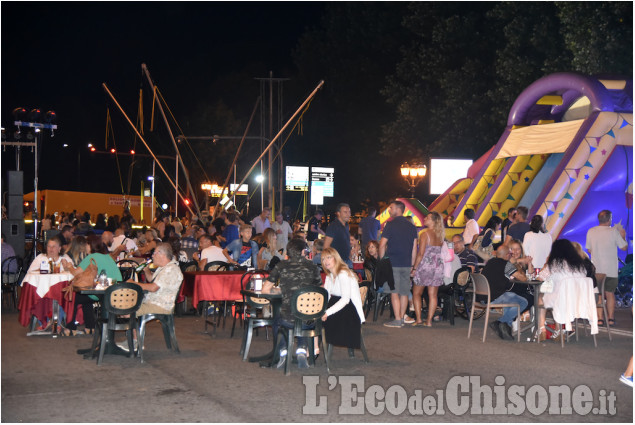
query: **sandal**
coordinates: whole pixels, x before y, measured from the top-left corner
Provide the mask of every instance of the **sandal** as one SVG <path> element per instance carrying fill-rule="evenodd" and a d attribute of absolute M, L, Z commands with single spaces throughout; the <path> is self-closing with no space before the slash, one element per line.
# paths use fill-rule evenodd
<path fill-rule="evenodd" d="M 605 326 L 605 323 L 603 319 L 598 319 L 597 321 L 597 325 L 600 327 L 601 326 Z M 610 321 L 609 322 L 610 324 Z"/>
<path fill-rule="evenodd" d="M 609 326 L 616 326 L 616 323 L 614 319 L 608 319 L 608 322 Z"/>

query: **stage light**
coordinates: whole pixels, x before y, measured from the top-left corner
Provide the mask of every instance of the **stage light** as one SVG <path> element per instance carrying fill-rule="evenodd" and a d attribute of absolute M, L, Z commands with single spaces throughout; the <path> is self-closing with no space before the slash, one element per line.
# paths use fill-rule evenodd
<path fill-rule="evenodd" d="M 96 149 L 93 145 L 90 149 L 91 152 L 95 152 L 96 150 Z"/>
<path fill-rule="evenodd" d="M 115 148 L 111 148 L 110 151 L 110 152 L 114 154 L 115 152 L 116 154 L 116 149 Z"/>
<path fill-rule="evenodd" d="M 28 118 L 30 122 L 39 122 L 41 118 L 42 114 L 40 110 L 37 108 L 35 108 L 31 110 L 28 115 Z"/>
<path fill-rule="evenodd" d="M 130 150 L 130 154 L 133 155 L 136 153 L 135 150 Z"/>

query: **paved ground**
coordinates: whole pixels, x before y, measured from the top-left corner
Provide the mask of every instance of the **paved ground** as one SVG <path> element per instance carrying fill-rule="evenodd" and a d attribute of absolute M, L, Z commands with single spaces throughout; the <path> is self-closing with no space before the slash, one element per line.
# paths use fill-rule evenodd
<path fill-rule="evenodd" d="M 25 329 L 19 325 L 16 313 L 2 314 L 1 422 L 525 422 L 529 421 L 566 422 L 633 422 L 633 390 L 617 381 L 633 352 L 631 310 L 620 310 L 616 316 L 621 331 L 614 334 L 612 343 L 604 332 L 598 336 L 598 348 L 594 348 L 592 338 L 582 335 L 579 342 L 571 341 L 564 349 L 552 342 L 537 344 L 502 341 L 490 331 L 486 343 L 479 341 L 484 319 L 475 322 L 477 334 L 467 339 L 467 322 L 458 317 L 454 328 L 444 321 L 431 328 L 391 329 L 372 323 L 363 326 L 371 363 L 364 364 L 359 357 L 349 360 L 345 349 L 335 349 L 331 377 L 326 372 L 322 358 L 316 368 L 301 371 L 294 368 L 288 378 L 280 370 L 262 369 L 253 363 L 243 363 L 238 355 L 242 330 L 231 340 L 228 329 L 219 331 L 216 337 L 204 334 L 202 319 L 192 316 L 177 318 L 176 325 L 181 355 L 166 351 L 158 323 L 149 327 L 146 342 L 146 362 L 119 356 L 107 356 L 101 366 L 76 354 L 77 349 L 90 347 L 90 337 L 58 338 L 25 336 Z M 442 392 L 448 386 L 464 380 L 463 375 L 479 379 L 485 393 L 493 389 L 495 408 L 498 393 L 506 398 L 497 406 L 513 408 L 501 414 L 477 413 L 478 402 L 470 402 L 470 392 L 462 394 L 467 400 L 452 401 L 452 391 Z M 566 385 L 574 393 L 572 413 L 551 414 L 545 399 L 548 387 Z M 430 403 L 443 393 L 442 413 L 432 407 L 433 416 L 426 416 L 417 400 L 419 393 Z M 264 353 L 268 346 L 262 332 L 255 340 L 252 353 Z M 361 384 L 363 401 L 351 399 L 351 381 Z M 584 415 L 584 399 L 587 395 L 594 403 Z M 525 386 L 527 397 L 518 389 L 514 385 Z M 583 393 L 587 385 L 591 394 Z"/>

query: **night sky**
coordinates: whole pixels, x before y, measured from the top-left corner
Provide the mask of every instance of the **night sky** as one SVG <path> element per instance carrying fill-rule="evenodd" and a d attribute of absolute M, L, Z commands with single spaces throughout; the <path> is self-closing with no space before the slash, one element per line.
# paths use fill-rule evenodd
<path fill-rule="evenodd" d="M 319 3 L 251 3 L 247 2 L 143 3 L 64 3 L 2 2 L 2 99 L 1 122 L 10 141 L 15 130 L 12 110 L 17 107 L 56 111 L 58 128 L 53 138 L 45 135 L 41 164 L 39 189 L 64 189 L 100 192 L 121 193 L 113 159 L 108 155 L 89 154 L 87 144 L 92 143 L 103 151 L 106 122 L 106 110 L 109 105 L 119 150 L 129 150 L 134 140 L 133 134 L 100 85 L 105 82 L 132 119 L 136 118 L 139 88 L 143 86 L 146 97 L 150 88 L 141 73 L 141 64 L 146 63 L 153 77 L 178 119 L 186 122 L 189 114 L 196 114 L 195 105 L 216 100 L 209 87 L 215 79 L 235 73 L 246 76 L 240 89 L 254 94 L 242 108 L 246 116 L 236 117 L 246 122 L 260 88 L 254 77 L 266 77 L 271 70 L 275 77 L 286 77 L 293 65 L 291 52 L 305 28 L 318 24 L 324 5 Z M 33 154 L 23 150 L 22 168 L 25 172 L 25 193 L 33 190 L 32 170 Z M 7 149 L 2 155 L 2 171 L 15 169 L 14 149 Z M 166 132 L 160 137 L 167 146 L 152 146 L 159 153 L 174 155 Z M 156 189 L 160 202 L 169 201 L 173 196 L 166 185 Z M 138 164 L 140 175 L 150 173 L 151 163 L 147 160 Z M 150 109 L 146 105 L 146 129 L 149 125 Z M 234 87 L 225 87 L 224 96 L 230 96 Z M 297 91 L 308 94 L 314 87 L 305 87 Z M 289 99 L 290 106 L 304 99 Z M 162 121 L 154 121 L 158 128 L 163 128 Z M 172 161 L 165 164 L 171 170 L 174 166 Z M 3 192 L 6 183 L 3 173 Z"/>

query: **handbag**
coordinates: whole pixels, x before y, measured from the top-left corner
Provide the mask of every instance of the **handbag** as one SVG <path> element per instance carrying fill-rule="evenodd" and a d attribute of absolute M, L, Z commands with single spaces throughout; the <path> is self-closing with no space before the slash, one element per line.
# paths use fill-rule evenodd
<path fill-rule="evenodd" d="M 486 261 L 492 258 L 493 254 L 493 245 L 491 242 L 489 246 L 485 247 L 481 246 L 485 235 L 494 231 L 492 229 L 488 229 L 483 235 L 478 236 L 474 244 L 473 245 L 472 249 L 477 256 Z M 491 235 L 490 238 L 491 240 Z"/>
<path fill-rule="evenodd" d="M 543 293 L 552 293 L 554 289 L 554 285 L 553 281 L 550 276 L 548 279 L 543 282 L 540 286 L 540 292 Z"/>
<path fill-rule="evenodd" d="M 72 299 L 72 291 L 78 292 L 82 290 L 89 289 L 93 289 L 96 285 L 95 281 L 97 274 L 97 265 L 95 260 L 92 257 L 88 266 L 80 273 L 73 278 L 70 284 L 66 287 L 62 289 L 65 299 L 69 301 Z"/>

